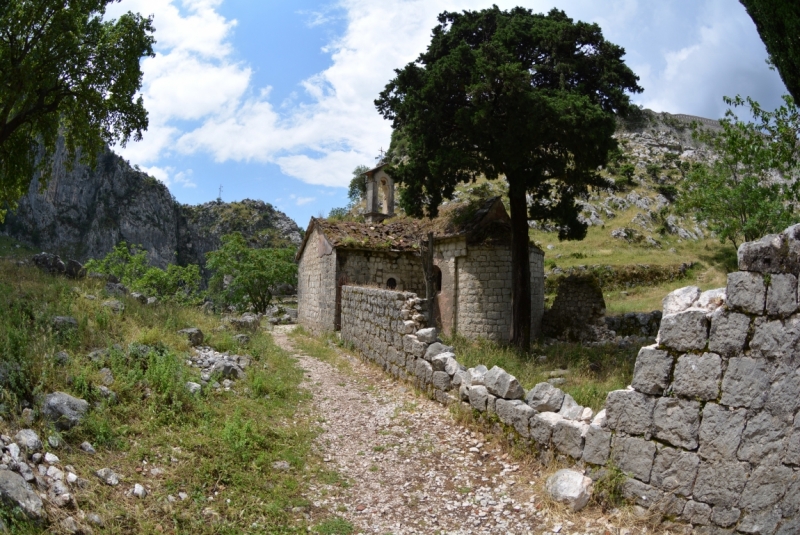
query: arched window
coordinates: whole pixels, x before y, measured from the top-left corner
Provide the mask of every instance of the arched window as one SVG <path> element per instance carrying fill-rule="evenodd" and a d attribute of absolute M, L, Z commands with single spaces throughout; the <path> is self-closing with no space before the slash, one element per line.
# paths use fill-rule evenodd
<path fill-rule="evenodd" d="M 386 285 L 386 287 L 391 290 L 393 290 L 397 287 L 397 283 L 395 278 L 391 277 L 387 280 Z"/>
<path fill-rule="evenodd" d="M 433 266 L 434 274 L 434 289 L 436 293 L 441 292 L 442 286 L 442 274 L 441 269 L 437 266 Z"/>

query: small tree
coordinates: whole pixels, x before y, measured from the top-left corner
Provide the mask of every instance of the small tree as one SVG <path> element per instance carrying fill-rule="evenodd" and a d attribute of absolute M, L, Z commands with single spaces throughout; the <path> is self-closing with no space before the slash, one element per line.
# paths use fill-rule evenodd
<path fill-rule="evenodd" d="M 258 249 L 249 247 L 243 236 L 238 232 L 223 237 L 220 249 L 207 253 L 207 267 L 214 272 L 210 284 L 212 289 L 225 303 L 244 308 L 252 307 L 255 312 L 265 313 L 278 287 L 285 284 L 296 285 L 297 279 L 297 266 L 294 261 L 295 248 L 264 248 Z"/>
<path fill-rule="evenodd" d="M 351 205 L 360 202 L 366 195 L 366 190 L 367 190 L 365 173 L 371 169 L 363 165 L 359 165 L 353 170 L 351 179 L 348 190 L 348 197 L 350 200 Z"/>
<path fill-rule="evenodd" d="M 681 183 L 677 206 L 678 213 L 695 215 L 698 219 L 706 221 L 722 242 L 729 241 L 735 248 L 744 241 L 751 241 L 769 233 L 779 231 L 794 222 L 794 209 L 798 194 L 797 165 L 800 154 L 800 115 L 791 98 L 786 96 L 784 105 L 772 112 L 764 111 L 753 99 L 725 98 L 726 103 L 735 108 L 747 104 L 755 122 L 742 122 L 730 108 L 721 122 L 722 131 L 718 133 L 706 130 L 695 130 L 694 136 L 709 145 L 717 154 L 717 159 L 707 165 L 695 164 Z"/>

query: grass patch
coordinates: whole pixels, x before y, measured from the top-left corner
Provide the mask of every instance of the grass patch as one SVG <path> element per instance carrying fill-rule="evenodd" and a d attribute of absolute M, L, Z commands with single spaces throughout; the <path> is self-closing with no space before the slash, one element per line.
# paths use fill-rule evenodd
<path fill-rule="evenodd" d="M 289 334 L 296 348 L 307 355 L 328 363 L 332 365 L 341 371 L 348 372 L 352 369 L 348 361 L 342 357 L 339 351 L 340 341 L 335 333 L 326 333 L 320 336 L 315 336 L 310 333 L 301 326 L 296 326 Z"/>
<path fill-rule="evenodd" d="M 525 356 L 512 348 L 483 340 L 473 341 L 458 337 L 447 341 L 454 346 L 458 361 L 469 368 L 482 364 L 491 369 L 495 364 L 515 376 L 526 390 L 538 383 L 547 381 L 554 370 L 567 370 L 562 376 L 565 380 L 559 387 L 574 398 L 580 404 L 596 411 L 602 408 L 609 391 L 625 388 L 631 381 L 638 348 L 622 348 L 615 345 L 589 347 L 573 343 L 562 343 L 532 348 L 531 353 Z"/>
<path fill-rule="evenodd" d="M 354 526 L 346 520 L 339 517 L 335 517 L 324 521 L 317 525 L 313 530 L 313 532 L 323 535 L 351 535 L 355 530 Z"/>
<path fill-rule="evenodd" d="M 305 533 L 309 526 L 300 511 L 308 506 L 306 468 L 317 426 L 297 409 L 310 395 L 299 387 L 304 375 L 294 359 L 275 344 L 268 332 L 253 333 L 246 348 L 231 346 L 229 334 L 216 332 L 222 318 L 168 302 L 149 307 L 127 297 L 115 297 L 125 304 L 124 312 L 116 314 L 101 305 L 107 297 L 103 283 L 92 279 L 72 281 L 43 274 L 35 268 L 0 259 L 0 332 L 0 413 L 0 433 L 13 435 L 22 426 L 21 409 L 32 406 L 37 417 L 32 426 L 44 440 L 57 432 L 37 414 L 42 397 L 52 391 L 62 391 L 89 401 L 92 408 L 81 425 L 59 434 L 65 444 L 56 450 L 61 466 L 72 465 L 89 484 L 75 493 L 80 508 L 100 515 L 105 521 L 104 533 L 190 533 L 194 534 Z M 207 389 L 191 396 L 185 388 L 186 380 L 200 382 L 199 371 L 185 364 L 191 347 L 178 330 L 187 327 L 197 327 L 207 334 L 212 347 L 223 348 L 253 357 L 244 379 L 236 382 L 230 392 Z M 55 526 L 34 526 L 16 519 L 14 512 L 0 505 L 0 517 L 12 533 L 54 533 Z M 105 486 L 91 474 L 106 465 L 123 477 L 119 487 Z M 143 484 L 150 494 L 143 500 L 134 500 L 123 494 L 137 483 Z M 113 376 L 112 397 L 105 397 L 100 368 L 108 368 Z M 54 327 L 54 316 L 72 316 L 77 322 L 64 330 Z M 86 439 L 98 450 L 95 456 L 86 455 L 77 446 Z M 272 465 L 277 461 L 289 462 L 289 470 L 275 470 Z M 64 364 L 54 357 L 63 351 L 68 357 Z M 160 474 L 151 475 L 150 468 L 159 468 Z M 189 498 L 180 501 L 178 493 L 185 493 Z"/>

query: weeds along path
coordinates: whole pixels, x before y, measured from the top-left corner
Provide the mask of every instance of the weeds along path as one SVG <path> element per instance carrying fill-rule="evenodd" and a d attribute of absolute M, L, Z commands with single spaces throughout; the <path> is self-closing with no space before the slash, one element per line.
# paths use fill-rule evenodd
<path fill-rule="evenodd" d="M 483 434 L 459 424 L 447 409 L 384 375 L 377 367 L 345 354 L 323 342 L 283 328 L 276 328 L 273 333 L 276 343 L 296 356 L 305 372 L 305 385 L 313 394 L 311 411 L 322 430 L 316 441 L 317 454 L 323 459 L 323 468 L 310 486 L 311 522 L 322 533 L 460 534 L 587 533 L 601 534 L 635 532 L 614 527 L 600 513 L 571 515 L 560 508 L 554 508 L 543 499 L 544 476 L 541 465 L 532 460 L 515 461 L 497 443 L 487 442 Z"/>

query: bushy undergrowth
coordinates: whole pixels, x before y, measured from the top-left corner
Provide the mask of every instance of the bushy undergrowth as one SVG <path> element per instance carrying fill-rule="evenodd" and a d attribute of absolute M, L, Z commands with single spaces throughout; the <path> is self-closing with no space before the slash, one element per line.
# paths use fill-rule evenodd
<path fill-rule="evenodd" d="M 72 465 L 89 486 L 76 493 L 80 509 L 97 513 L 105 520 L 104 533 L 305 533 L 305 521 L 295 508 L 305 507 L 303 474 L 314 432 L 311 424 L 297 414 L 298 404 L 309 396 L 298 388 L 303 373 L 266 332 L 253 333 L 245 347 L 235 344 L 230 332 L 219 332 L 220 318 L 171 301 L 147 306 L 129 297 L 118 297 L 126 308 L 118 314 L 103 306 L 106 283 L 92 279 L 75 282 L 46 275 L 33 268 L 0 260 L 0 371 L 1 434 L 12 434 L 28 424 L 21 420 L 22 408 L 34 408 L 34 428 L 43 439 L 57 434 L 65 443 L 55 451 L 63 465 Z M 185 388 L 186 381 L 200 382 L 199 371 L 185 364 L 191 347 L 178 329 L 198 326 L 206 335 L 206 346 L 252 356 L 246 375 L 229 392 L 207 388 L 192 396 Z M 57 390 L 88 400 L 91 407 L 84 422 L 69 431 L 58 432 L 39 415 L 44 396 Z M 12 533 L 60 533 L 58 525 L 34 526 L 15 518 L 11 511 L 0 504 L 0 517 Z M 124 477 L 119 487 L 107 487 L 94 478 L 91 472 L 107 465 Z M 122 495 L 135 483 L 145 484 L 151 495 L 142 503 L 134 502 Z M 54 316 L 71 316 L 76 324 L 58 329 L 53 324 Z M 189 499 L 165 508 L 168 494 L 187 493 Z M 88 456 L 77 447 L 85 439 L 94 445 L 98 455 Z M 275 461 L 287 461 L 292 469 L 280 472 L 271 467 Z M 147 470 L 155 465 L 165 471 L 161 477 L 150 477 Z M 106 367 L 114 381 L 108 384 Z"/>
<path fill-rule="evenodd" d="M 157 297 L 163 300 L 168 300 L 183 304 L 191 304 L 197 302 L 202 296 L 200 289 L 201 279 L 199 266 L 192 264 L 185 266 L 169 265 L 165 270 L 149 265 L 146 251 L 135 245 L 130 245 L 125 242 L 121 242 L 101 260 L 93 259 L 88 261 L 85 266 L 87 273 L 95 272 L 114 276 L 133 291 L 139 292 L 149 297 Z"/>

